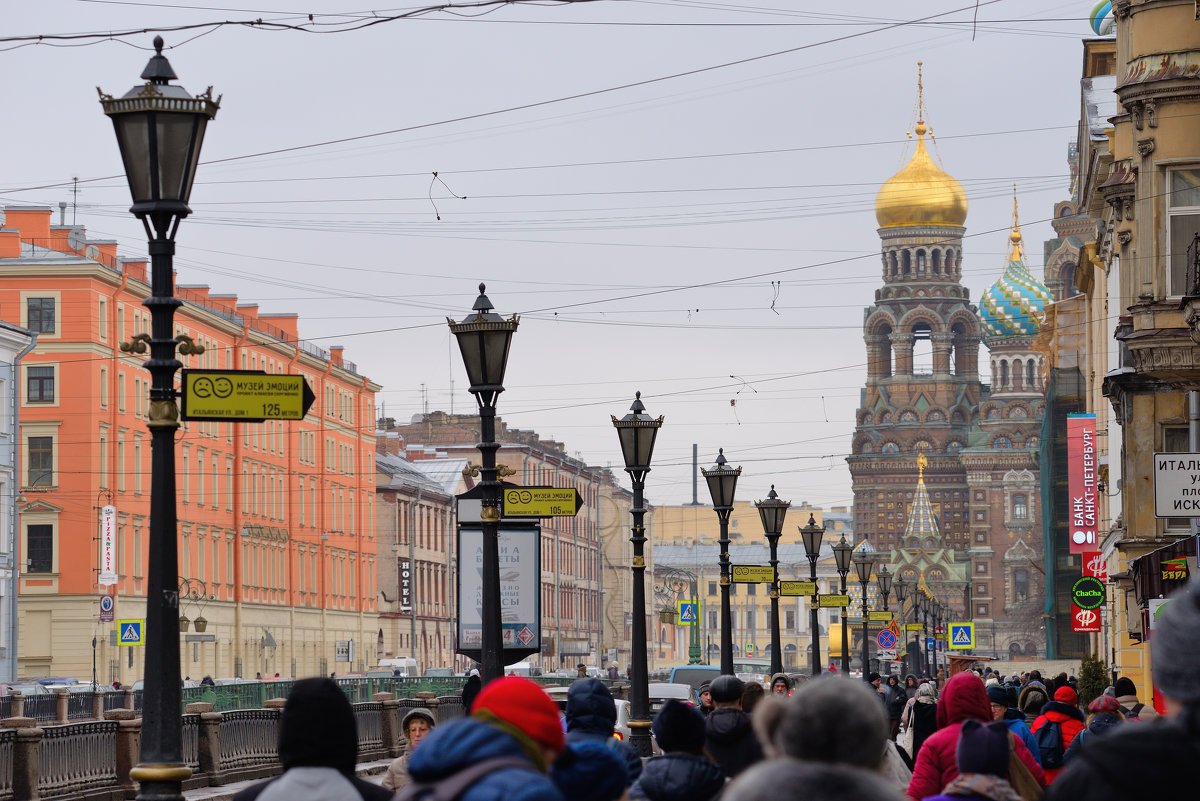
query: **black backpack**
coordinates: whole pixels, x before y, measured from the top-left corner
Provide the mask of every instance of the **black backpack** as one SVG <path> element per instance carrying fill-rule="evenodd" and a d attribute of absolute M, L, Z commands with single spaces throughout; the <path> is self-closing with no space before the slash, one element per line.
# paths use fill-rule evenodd
<path fill-rule="evenodd" d="M 481 761 L 439 781 L 433 782 L 412 782 L 399 791 L 392 801 L 456 801 L 476 783 L 490 773 L 501 769 L 514 768 L 535 771 L 533 764 L 528 760 L 515 757 L 498 757 Z"/>
<path fill-rule="evenodd" d="M 1045 724 L 1035 733 L 1035 740 L 1040 750 L 1041 766 L 1045 769 L 1053 769 L 1063 767 L 1064 751 L 1062 740 L 1062 731 L 1061 724 L 1047 720 Z"/>
<path fill-rule="evenodd" d="M 1126 720 L 1140 720 L 1140 713 L 1145 705 L 1139 702 L 1131 708 L 1123 706 L 1120 707 L 1124 715 Z"/>

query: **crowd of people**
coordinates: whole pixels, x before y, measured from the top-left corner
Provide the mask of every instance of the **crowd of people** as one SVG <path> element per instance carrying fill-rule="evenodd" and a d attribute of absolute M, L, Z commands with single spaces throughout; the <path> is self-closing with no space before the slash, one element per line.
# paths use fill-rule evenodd
<path fill-rule="evenodd" d="M 336 684 L 324 678 L 296 682 L 280 721 L 280 755 L 285 774 L 238 793 L 234 801 L 304 801 L 334 798 L 405 801 L 777 801 L 1101 801 L 1178 796 L 1192 786 L 1184 768 L 1200 763 L 1200 682 L 1196 681 L 1192 648 L 1200 639 L 1200 581 L 1196 580 L 1165 606 L 1151 642 L 1152 673 L 1165 715 L 1138 699 L 1138 687 L 1126 676 L 1081 707 L 1077 682 L 1066 674 L 1045 678 L 1038 672 L 1005 676 L 986 671 L 962 671 L 947 680 L 869 676 L 867 681 L 827 674 L 794 687 L 786 674 L 773 675 L 768 686 L 724 674 L 699 689 L 699 705 L 667 700 L 650 724 L 656 755 L 644 758 L 614 732 L 617 706 L 606 684 L 596 679 L 579 679 L 568 690 L 565 715 L 538 684 L 516 676 L 469 686 L 468 716 L 439 726 L 429 710 L 410 709 L 401 721 L 408 751 L 388 768 L 381 787 L 354 777 L 355 729 L 352 708 Z"/>

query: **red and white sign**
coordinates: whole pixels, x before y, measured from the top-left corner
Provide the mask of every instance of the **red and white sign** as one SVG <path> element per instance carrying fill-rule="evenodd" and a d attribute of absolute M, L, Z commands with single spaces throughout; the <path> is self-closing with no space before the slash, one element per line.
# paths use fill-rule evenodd
<path fill-rule="evenodd" d="M 1096 466 L 1096 418 L 1094 414 L 1074 414 L 1067 417 L 1067 443 L 1069 551 L 1072 555 L 1095 551 L 1098 544 L 1098 503 Z"/>
<path fill-rule="evenodd" d="M 1108 578 L 1108 569 L 1107 560 L 1103 557 L 1102 552 L 1086 552 L 1082 554 L 1082 576 L 1093 577 L 1098 579 L 1102 582 L 1107 582 Z"/>
<path fill-rule="evenodd" d="M 1100 620 L 1101 618 L 1100 609 L 1085 610 L 1073 604 L 1071 606 L 1071 631 L 1077 633 L 1101 632 Z"/>
<path fill-rule="evenodd" d="M 107 586 L 117 584 L 119 580 L 116 570 L 117 551 L 116 536 L 116 508 L 111 505 L 102 506 L 100 539 L 101 543 L 100 558 L 100 569 L 98 581 L 100 585 Z"/>

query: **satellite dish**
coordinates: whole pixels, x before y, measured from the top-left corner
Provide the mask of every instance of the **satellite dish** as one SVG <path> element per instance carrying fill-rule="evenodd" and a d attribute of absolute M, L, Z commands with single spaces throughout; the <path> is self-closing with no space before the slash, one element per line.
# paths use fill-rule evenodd
<path fill-rule="evenodd" d="M 85 247 L 87 241 L 83 230 L 79 228 L 72 228 L 69 232 L 67 238 L 68 243 L 71 248 L 77 251 Z"/>
<path fill-rule="evenodd" d="M 99 249 L 94 245 L 87 245 L 85 252 L 85 256 L 89 259 L 98 260 L 100 253 Z"/>

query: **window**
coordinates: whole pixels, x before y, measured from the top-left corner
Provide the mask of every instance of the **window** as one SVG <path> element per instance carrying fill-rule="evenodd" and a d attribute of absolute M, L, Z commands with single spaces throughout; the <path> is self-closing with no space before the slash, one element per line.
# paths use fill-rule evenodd
<path fill-rule="evenodd" d="M 717 595 L 717 582 L 711 580 L 708 584 L 708 595 Z"/>
<path fill-rule="evenodd" d="M 989 605 L 980 603 L 976 607 L 976 615 L 986 617 L 989 613 Z"/>
<path fill-rule="evenodd" d="M 794 631 L 796 628 L 796 611 L 794 610 L 785 610 L 785 623 L 787 631 Z"/>
<path fill-rule="evenodd" d="M 747 584 L 747 595 L 751 596 L 755 596 L 757 593 L 757 584 Z"/>
<path fill-rule="evenodd" d="M 27 327 L 34 332 L 54 334 L 56 330 L 55 319 L 55 298 L 27 298 Z"/>
<path fill-rule="evenodd" d="M 1163 452 L 1185 453 L 1190 451 L 1188 427 L 1184 426 L 1168 427 L 1163 429 Z M 1167 530 L 1180 529 L 1190 529 L 1190 518 L 1165 518 L 1164 525 Z"/>
<path fill-rule="evenodd" d="M 1013 573 L 1013 590 L 1015 602 L 1024 602 L 1028 600 L 1029 596 L 1029 572 L 1025 569 L 1016 569 Z"/>
<path fill-rule="evenodd" d="M 1024 520 L 1028 518 L 1027 496 L 1023 494 L 1014 494 L 1012 497 L 1012 515 L 1013 519 Z"/>
<path fill-rule="evenodd" d="M 986 562 L 976 562 L 975 565 L 975 574 L 986 575 L 988 571 L 988 566 Z"/>
<path fill-rule="evenodd" d="M 28 438 L 28 486 L 53 486 L 53 437 L 45 436 L 37 436 Z"/>
<path fill-rule="evenodd" d="M 55 368 L 51 366 L 30 366 L 26 368 L 27 382 L 27 400 L 31 403 L 53 403 L 55 399 Z"/>
<path fill-rule="evenodd" d="M 1200 232 L 1200 169 L 1179 169 L 1168 172 L 1169 265 L 1169 281 L 1168 294 L 1175 297 L 1186 293 L 1187 251 L 1195 235 Z"/>
<path fill-rule="evenodd" d="M 27 573 L 53 573 L 53 526 L 47 524 L 27 525 Z"/>

